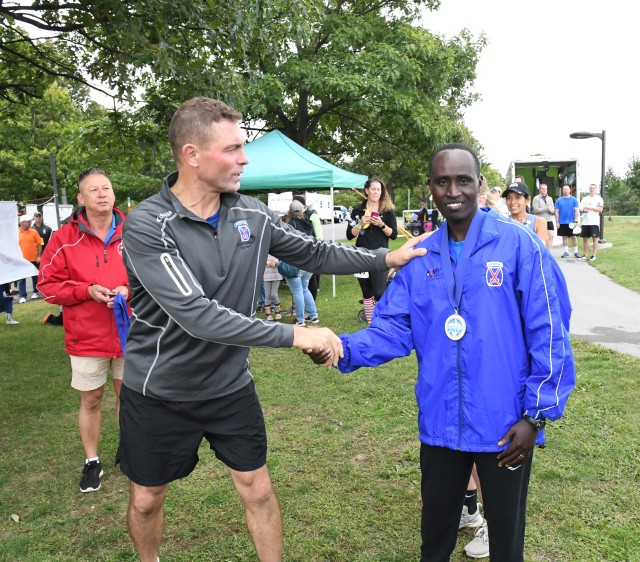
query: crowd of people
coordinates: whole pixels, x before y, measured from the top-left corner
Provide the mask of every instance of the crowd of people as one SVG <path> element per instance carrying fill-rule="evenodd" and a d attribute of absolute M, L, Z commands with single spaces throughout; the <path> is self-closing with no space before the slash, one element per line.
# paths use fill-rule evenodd
<path fill-rule="evenodd" d="M 247 356 L 252 347 L 297 348 L 317 363 L 347 373 L 416 352 L 421 482 L 421 562 L 448 560 L 462 527 L 477 530 L 465 550 L 468 556 L 503 561 L 523 561 L 527 495 L 535 445 L 543 445 L 545 423 L 560 418 L 576 380 L 569 334 L 570 302 L 564 278 L 550 252 L 556 230 L 567 258 L 569 237 L 578 256 L 574 231 L 581 211 L 585 259 L 596 260 L 599 216 L 605 206 L 594 185 L 579 204 L 567 185 L 555 204 L 544 183 L 533 197 L 522 177 L 502 189 L 486 185 L 476 153 L 464 144 L 448 144 L 435 151 L 429 163 L 429 187 L 435 207 L 444 220 L 431 230 L 390 252 L 388 243 L 399 235 L 394 206 L 383 180 L 373 176 L 363 185 L 363 201 L 354 207 L 344 233 L 353 246 L 323 240 L 319 217 L 301 196 L 295 196 L 284 219 L 255 198 L 239 194 L 240 177 L 247 163 L 240 113 L 220 101 L 199 97 L 183 103 L 170 121 L 169 138 L 177 171 L 164 178 L 160 192 L 139 204 L 126 217 L 115 205 L 115 196 L 107 171 L 93 167 L 82 172 L 78 180 L 78 207 L 68 223 L 53 233 L 38 214 L 20 219 L 20 245 L 24 257 L 39 270 L 31 296 L 63 308 L 65 347 L 70 359 L 71 386 L 80 393 L 79 434 L 85 457 L 80 482 L 81 493 L 100 490 L 104 467 L 99 455 L 103 396 L 110 372 L 120 432 L 116 463 L 131 482 L 127 522 L 134 547 L 143 562 L 157 562 L 163 534 L 163 507 L 171 482 L 188 476 L 198 463 L 198 450 L 203 439 L 228 470 L 242 503 L 258 557 L 263 562 L 282 560 L 282 527 L 280 508 L 268 470 L 265 422 Z M 317 300 L 321 273 L 358 275 L 367 327 L 357 333 L 337 335 L 321 324 Z M 13 298 L 2 294 L 8 324 L 13 324 Z M 290 289 L 292 302 L 287 311 L 280 294 L 283 280 Z M 18 303 L 27 301 L 26 280 L 19 284 Z M 42 323 L 56 323 L 57 315 L 49 314 Z M 588 239 L 593 238 L 592 257 L 588 258 Z"/>

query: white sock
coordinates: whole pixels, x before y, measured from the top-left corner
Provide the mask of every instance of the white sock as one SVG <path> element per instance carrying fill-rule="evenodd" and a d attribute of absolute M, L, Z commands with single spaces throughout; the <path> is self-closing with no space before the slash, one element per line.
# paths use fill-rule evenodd
<path fill-rule="evenodd" d="M 567 252 L 568 253 L 569 248 L 567 247 L 569 246 L 564 246 L 564 252 Z"/>
<path fill-rule="evenodd" d="M 86 458 L 85 464 L 86 464 L 93 461 L 99 461 L 99 457 L 97 456 L 93 458 Z"/>

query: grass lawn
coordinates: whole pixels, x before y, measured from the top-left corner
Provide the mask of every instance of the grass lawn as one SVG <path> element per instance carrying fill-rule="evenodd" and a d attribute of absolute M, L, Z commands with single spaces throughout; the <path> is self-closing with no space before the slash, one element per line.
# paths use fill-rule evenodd
<path fill-rule="evenodd" d="M 250 357 L 269 432 L 269 466 L 282 507 L 285 533 L 284 561 L 407 562 L 418 560 L 420 514 L 418 445 L 413 387 L 416 368 L 413 356 L 377 369 L 364 369 L 347 376 L 315 366 L 298 351 L 255 349 Z M 136 561 L 125 523 L 128 482 L 112 464 L 118 443 L 111 388 L 106 394 L 104 427 L 100 450 L 106 472 L 100 492 L 80 494 L 78 484 L 84 458 L 77 430 L 78 393 L 69 387 L 70 367 L 64 349 L 62 328 L 40 325 L 42 315 L 57 308 L 38 301 L 15 307 L 20 326 L 0 325 L 0 397 L 0 561 Z M 526 551 L 526 561 L 640 561 L 640 414 L 636 402 L 640 396 L 640 360 L 574 340 L 579 382 L 570 400 L 565 418 L 551 425 L 546 449 L 537 449 L 530 490 Z M 203 445 L 200 464 L 189 478 L 172 484 L 166 504 L 163 561 L 256 561 L 241 506 L 224 467 Z M 352 276 L 337 277 L 338 298 L 330 297 L 330 276 L 324 276 L 318 304 L 322 323 L 338 332 L 358 330 L 358 284 Z M 607 239 L 614 240 L 614 248 L 598 255 L 597 267 L 605 266 L 617 243 L 616 221 L 607 224 Z M 452 561 L 465 560 L 461 549 L 472 536 L 472 531 L 462 531 Z M 286 289 L 280 288 L 285 305 L 291 299 Z"/>
<path fill-rule="evenodd" d="M 598 252 L 597 261 L 593 264 L 599 271 L 608 276 L 615 282 L 636 292 L 640 292 L 640 240 L 640 217 L 622 217 L 614 216 L 610 222 L 607 216 L 604 222 L 604 234 L 606 241 L 612 243 L 612 247 Z M 582 240 L 578 239 L 580 251 L 582 254 Z"/>

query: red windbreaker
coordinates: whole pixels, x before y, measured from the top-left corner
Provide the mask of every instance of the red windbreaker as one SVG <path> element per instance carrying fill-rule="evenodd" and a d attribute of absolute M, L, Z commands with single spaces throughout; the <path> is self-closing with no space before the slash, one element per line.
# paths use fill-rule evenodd
<path fill-rule="evenodd" d="M 114 310 L 88 297 L 88 286 L 96 284 L 112 289 L 118 286 L 129 286 L 125 267 L 122 258 L 122 228 L 125 216 L 118 208 L 113 209 L 117 228 L 107 245 L 91 231 L 81 207 L 73 213 L 71 221 L 56 231 L 51 238 L 41 258 L 39 273 L 38 292 L 48 302 L 62 305 L 64 309 L 64 324 L 66 351 L 71 356 L 98 356 L 115 358 L 123 355 L 115 321 Z"/>

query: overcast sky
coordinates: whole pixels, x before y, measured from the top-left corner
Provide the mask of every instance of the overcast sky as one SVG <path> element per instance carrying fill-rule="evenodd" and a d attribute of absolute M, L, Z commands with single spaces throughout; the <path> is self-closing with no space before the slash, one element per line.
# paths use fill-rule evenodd
<path fill-rule="evenodd" d="M 640 97 L 638 93 L 640 53 L 640 5 L 630 0 L 609 0 L 602 2 L 589 0 L 442 0 L 439 11 L 425 14 L 422 24 L 433 32 L 452 37 L 465 27 L 475 36 L 484 33 L 489 41 L 478 63 L 475 90 L 483 99 L 465 111 L 465 122 L 484 148 L 485 158 L 504 176 L 510 161 L 541 153 L 551 158 L 575 157 L 579 159 L 579 181 L 582 189 L 589 183 L 600 184 L 602 142 L 598 139 L 572 140 L 568 134 L 577 131 L 601 132 L 606 129 L 606 165 L 612 167 L 617 175 L 624 176 L 632 156 L 640 157 Z"/>

